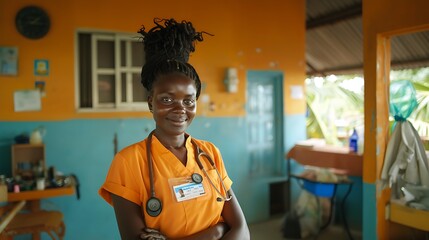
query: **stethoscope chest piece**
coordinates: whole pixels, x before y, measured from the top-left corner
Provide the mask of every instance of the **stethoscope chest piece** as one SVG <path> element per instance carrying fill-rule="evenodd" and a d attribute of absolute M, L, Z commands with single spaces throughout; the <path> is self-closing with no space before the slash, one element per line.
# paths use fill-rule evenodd
<path fill-rule="evenodd" d="M 162 204 L 160 200 L 158 198 L 152 197 L 147 201 L 146 206 L 146 211 L 150 216 L 154 217 L 158 216 L 161 212 L 162 208 Z"/>
<path fill-rule="evenodd" d="M 202 176 L 201 175 L 197 173 L 193 173 L 191 176 L 193 182 L 197 184 L 201 183 L 203 180 Z"/>

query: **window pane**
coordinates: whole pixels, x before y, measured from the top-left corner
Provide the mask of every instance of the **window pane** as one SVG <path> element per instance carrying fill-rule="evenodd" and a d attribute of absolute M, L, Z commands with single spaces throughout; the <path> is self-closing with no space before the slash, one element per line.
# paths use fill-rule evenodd
<path fill-rule="evenodd" d="M 126 91 L 126 73 L 122 73 L 121 76 L 121 102 L 126 102 L 126 96 L 127 98 Z"/>
<path fill-rule="evenodd" d="M 80 33 L 79 36 L 79 78 L 80 108 L 88 108 L 92 107 L 92 73 L 91 50 L 92 49 L 91 42 L 91 35 L 86 33 Z"/>
<path fill-rule="evenodd" d="M 143 102 L 147 101 L 147 92 L 145 88 L 143 86 L 140 81 L 140 74 L 133 73 L 133 77 L 132 81 L 133 85 L 133 102 Z"/>
<path fill-rule="evenodd" d="M 120 65 L 121 67 L 125 67 L 126 65 L 126 42 L 124 41 L 120 41 Z"/>
<path fill-rule="evenodd" d="M 114 75 L 99 75 L 98 78 L 98 87 L 99 103 L 115 103 L 115 79 Z"/>
<path fill-rule="evenodd" d="M 98 40 L 97 43 L 97 54 L 98 68 L 114 68 L 114 42 L 112 41 L 102 40 Z"/>
<path fill-rule="evenodd" d="M 143 66 L 144 58 L 144 53 L 143 44 L 140 42 L 131 42 L 132 50 L 131 48 L 132 56 L 132 66 L 135 67 L 141 67 Z"/>

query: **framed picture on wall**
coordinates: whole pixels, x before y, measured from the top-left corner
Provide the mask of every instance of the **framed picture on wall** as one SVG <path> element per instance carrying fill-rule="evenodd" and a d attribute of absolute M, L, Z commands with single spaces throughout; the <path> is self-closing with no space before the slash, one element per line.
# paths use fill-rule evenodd
<path fill-rule="evenodd" d="M 39 90 L 40 92 L 41 97 L 45 97 L 46 95 L 45 88 L 46 84 L 45 81 L 37 80 L 35 82 L 35 89 Z"/>
<path fill-rule="evenodd" d="M 49 61 L 44 59 L 36 59 L 34 62 L 34 75 L 37 76 L 48 76 L 49 74 Z"/>
<path fill-rule="evenodd" d="M 0 75 L 4 75 L 15 76 L 17 75 L 18 57 L 18 48 L 16 47 L 0 47 Z"/>

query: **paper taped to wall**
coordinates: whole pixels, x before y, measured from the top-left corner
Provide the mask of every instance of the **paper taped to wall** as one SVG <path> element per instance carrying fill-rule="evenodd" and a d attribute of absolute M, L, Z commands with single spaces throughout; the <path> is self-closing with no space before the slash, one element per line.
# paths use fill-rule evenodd
<path fill-rule="evenodd" d="M 39 90 L 20 90 L 14 92 L 14 108 L 15 112 L 28 111 L 40 111 L 41 109 L 41 95 Z"/>

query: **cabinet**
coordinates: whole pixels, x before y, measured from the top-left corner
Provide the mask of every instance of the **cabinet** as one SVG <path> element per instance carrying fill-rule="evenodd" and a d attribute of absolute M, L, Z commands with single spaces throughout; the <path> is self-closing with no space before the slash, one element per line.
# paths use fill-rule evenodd
<path fill-rule="evenodd" d="M 45 171 L 45 144 L 14 144 L 11 149 L 12 163 L 12 176 L 15 177 L 18 175 L 25 179 L 33 179 L 39 175 L 44 175 Z"/>

